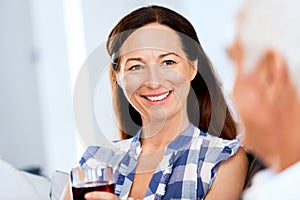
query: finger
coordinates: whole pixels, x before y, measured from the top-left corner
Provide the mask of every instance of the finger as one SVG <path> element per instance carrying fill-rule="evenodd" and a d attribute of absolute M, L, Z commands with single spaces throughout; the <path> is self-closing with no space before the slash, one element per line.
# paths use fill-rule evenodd
<path fill-rule="evenodd" d="M 114 194 L 107 192 L 98 192 L 94 191 L 96 192 L 90 192 L 85 195 L 85 199 L 88 200 L 118 200 L 119 198 Z"/>

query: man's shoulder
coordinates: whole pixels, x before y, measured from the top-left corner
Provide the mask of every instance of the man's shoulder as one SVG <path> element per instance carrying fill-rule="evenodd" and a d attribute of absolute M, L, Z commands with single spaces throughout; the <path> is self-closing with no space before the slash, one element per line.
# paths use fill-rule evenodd
<path fill-rule="evenodd" d="M 253 181 L 251 187 L 244 191 L 243 200 L 258 199 L 256 200 L 265 199 L 300 199 L 300 194 L 298 190 L 300 183 L 300 161 L 292 166 L 285 170 L 280 173 L 274 173 L 271 169 L 266 169 L 259 172 L 253 177 Z"/>

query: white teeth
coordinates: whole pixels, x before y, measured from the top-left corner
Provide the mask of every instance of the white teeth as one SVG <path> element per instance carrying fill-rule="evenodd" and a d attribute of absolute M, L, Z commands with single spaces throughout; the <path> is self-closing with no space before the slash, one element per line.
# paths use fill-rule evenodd
<path fill-rule="evenodd" d="M 147 96 L 145 97 L 151 101 L 159 101 L 165 98 L 169 95 L 170 92 L 168 92 L 164 94 L 159 96 Z"/>

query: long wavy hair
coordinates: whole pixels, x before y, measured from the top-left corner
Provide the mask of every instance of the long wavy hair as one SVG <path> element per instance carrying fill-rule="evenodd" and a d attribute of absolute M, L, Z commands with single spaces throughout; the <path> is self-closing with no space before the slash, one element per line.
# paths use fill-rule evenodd
<path fill-rule="evenodd" d="M 197 72 L 196 76 L 191 82 L 191 88 L 188 97 L 188 101 L 187 105 L 189 120 L 201 130 L 225 139 L 233 139 L 236 135 L 236 124 L 230 112 L 221 89 L 221 85 L 218 80 L 215 74 L 211 63 L 204 51 L 200 43 L 195 30 L 190 22 L 185 18 L 179 14 L 167 8 L 159 6 L 149 6 L 140 8 L 123 17 L 113 29 L 109 35 L 107 42 L 107 50 L 112 59 L 110 71 L 110 80 L 112 88 L 113 98 L 113 103 L 119 127 L 121 138 L 124 139 L 132 137 L 142 125 L 141 115 L 130 104 L 125 96 L 121 87 L 117 84 L 115 72 L 119 70 L 119 63 L 118 51 L 127 38 L 137 29 L 151 23 L 158 23 L 167 26 L 177 32 L 178 34 L 184 51 L 190 61 L 198 59 Z"/>

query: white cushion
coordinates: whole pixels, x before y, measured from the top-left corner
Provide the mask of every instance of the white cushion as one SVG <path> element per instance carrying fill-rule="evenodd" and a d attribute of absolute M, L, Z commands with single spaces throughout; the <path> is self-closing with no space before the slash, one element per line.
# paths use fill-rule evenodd
<path fill-rule="evenodd" d="M 1 176 L 0 183 L 0 199 L 25 200 L 23 199 L 38 200 L 50 200 L 50 182 L 47 178 L 40 176 L 35 175 L 25 172 L 19 170 L 4 161 L 0 159 L 0 172 Z"/>

